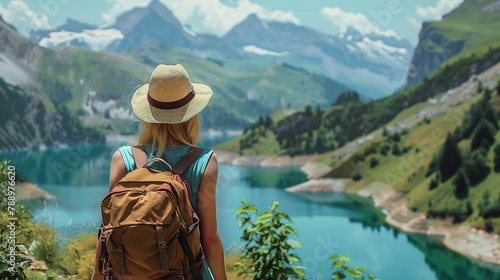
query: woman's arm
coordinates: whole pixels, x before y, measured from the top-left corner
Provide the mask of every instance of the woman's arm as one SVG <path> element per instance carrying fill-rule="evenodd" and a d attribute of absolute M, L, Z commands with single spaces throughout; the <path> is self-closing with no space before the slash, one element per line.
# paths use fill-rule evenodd
<path fill-rule="evenodd" d="M 110 170 L 109 191 L 111 191 L 117 182 L 125 176 L 127 172 L 126 171 L 123 159 L 120 152 L 117 150 L 114 154 L 112 158 L 111 166 Z"/>
<path fill-rule="evenodd" d="M 226 280 L 227 278 L 225 266 L 223 245 L 217 229 L 216 211 L 215 194 L 218 170 L 218 165 L 216 155 L 213 153 L 208 162 L 205 172 L 201 181 L 198 197 L 198 209 L 200 220 L 200 230 L 202 247 L 208 264 L 213 275 L 216 280 Z"/>

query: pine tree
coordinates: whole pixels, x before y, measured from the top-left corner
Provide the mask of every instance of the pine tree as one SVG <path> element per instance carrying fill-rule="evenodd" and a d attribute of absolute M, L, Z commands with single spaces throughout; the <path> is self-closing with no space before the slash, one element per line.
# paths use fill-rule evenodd
<path fill-rule="evenodd" d="M 320 132 L 317 136 L 316 141 L 314 147 L 315 151 L 319 153 L 322 153 L 326 151 L 326 147 L 324 137 Z"/>
<path fill-rule="evenodd" d="M 479 81 L 478 84 L 477 89 L 477 93 L 481 93 L 483 90 L 483 85 L 481 81 Z"/>
<path fill-rule="evenodd" d="M 264 124 L 266 129 L 271 129 L 273 125 L 273 122 L 270 116 L 268 115 L 265 120 L 265 123 Z"/>
<path fill-rule="evenodd" d="M 401 152 L 398 144 L 394 143 L 392 149 L 392 154 L 398 156 L 400 155 L 400 151 Z"/>
<path fill-rule="evenodd" d="M 495 141 L 496 128 L 488 121 L 484 119 L 481 119 L 481 120 L 476 128 L 473 133 L 472 137 L 471 146 L 471 150 L 475 150 L 481 147 L 485 148 L 487 151 Z"/>
<path fill-rule="evenodd" d="M 456 142 L 452 135 L 448 133 L 443 149 L 439 163 L 439 169 L 441 173 L 442 178 L 442 182 L 447 181 L 450 177 L 454 175 L 460 166 L 462 162 L 461 156 Z"/>
<path fill-rule="evenodd" d="M 460 199 L 466 198 L 468 195 L 469 189 L 468 191 L 469 183 L 469 182 L 464 170 L 460 168 L 460 170 L 457 175 L 457 176 L 453 182 L 455 186 L 454 192 L 456 197 Z"/>
<path fill-rule="evenodd" d="M 484 180 L 489 174 L 491 170 L 487 163 L 488 161 L 487 156 L 487 152 L 484 148 L 480 148 L 476 150 L 471 152 L 466 158 L 463 165 L 470 184 L 470 186 L 475 186 Z"/>
<path fill-rule="evenodd" d="M 397 132 L 395 132 L 392 136 L 392 140 L 396 142 L 400 142 L 401 141 L 401 137 L 399 133 Z"/>
<path fill-rule="evenodd" d="M 305 115 L 308 116 L 312 117 L 313 116 L 312 107 L 309 103 L 307 106 L 306 104 L 305 111 Z"/>
<path fill-rule="evenodd" d="M 500 172 L 500 144 L 496 144 L 495 148 L 494 149 L 494 153 L 495 153 L 493 161 L 494 163 L 494 170 L 497 174 L 498 173 Z"/>

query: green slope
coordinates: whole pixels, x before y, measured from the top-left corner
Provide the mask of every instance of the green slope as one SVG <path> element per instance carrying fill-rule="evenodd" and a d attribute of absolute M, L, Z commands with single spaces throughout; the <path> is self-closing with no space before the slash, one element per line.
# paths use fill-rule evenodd
<path fill-rule="evenodd" d="M 378 137 L 361 145 L 354 154 L 345 160 L 329 160 L 334 169 L 323 176 L 341 178 L 350 177 L 357 171 L 363 178 L 359 181 L 354 181 L 346 185 L 347 189 L 369 185 L 375 182 L 383 182 L 391 185 L 394 190 L 405 193 L 404 199 L 408 201 L 408 208 L 412 210 L 433 215 L 439 217 L 452 217 L 456 223 L 464 223 L 493 232 L 500 233 L 500 191 L 498 187 L 500 180 L 500 173 L 494 171 L 495 145 L 500 145 L 500 131 L 496 132 L 495 142 L 488 151 L 485 161 L 486 166 L 491 171 L 475 185 L 469 185 L 466 197 L 457 197 L 455 183 L 456 173 L 449 179 L 443 182 L 439 181 L 434 188 L 430 187 L 432 179 L 437 177 L 435 172 L 430 173 L 430 165 L 434 157 L 439 156 L 448 133 L 454 134 L 457 128 L 461 126 L 472 105 L 484 99 L 484 92 L 470 99 L 462 105 L 458 106 L 446 114 L 431 119 L 429 123 L 421 122 L 407 133 L 403 134 L 400 141 L 394 141 L 390 135 Z M 460 141 L 458 145 L 464 162 L 470 153 L 471 139 L 467 138 Z M 497 113 L 500 108 L 500 96 L 497 92 L 493 92 L 493 96 L 489 102 L 495 109 Z M 384 145 L 391 147 L 397 145 L 401 151 L 395 155 L 389 150 L 385 156 L 382 151 Z M 377 163 L 373 164 L 375 158 Z"/>
<path fill-rule="evenodd" d="M 481 43 L 498 37 L 500 28 L 500 22 L 498 19 L 499 15 L 498 11 L 484 11 L 484 8 L 493 3 L 499 2 L 496 0 L 486 0 L 482 1 L 470 0 L 466 0 L 466 1 L 443 19 L 442 21 L 429 23 L 430 27 L 436 30 L 433 32 L 438 32 L 451 41 L 464 41 L 463 51 Z"/>
<path fill-rule="evenodd" d="M 334 81 L 287 65 L 259 68 L 246 71 L 238 71 L 223 66 L 209 59 L 204 59 L 192 51 L 181 48 L 170 48 L 155 41 L 148 41 L 133 49 L 129 55 L 144 63 L 153 66 L 161 63 L 166 64 L 182 63 L 190 73 L 191 81 L 208 84 L 214 91 L 214 97 L 203 114 L 204 124 L 214 128 L 225 127 L 241 127 L 256 119 L 261 115 L 265 115 L 276 109 L 288 104 L 294 107 L 303 107 L 307 104 L 311 104 L 324 106 L 333 102 L 339 93 L 348 88 Z"/>

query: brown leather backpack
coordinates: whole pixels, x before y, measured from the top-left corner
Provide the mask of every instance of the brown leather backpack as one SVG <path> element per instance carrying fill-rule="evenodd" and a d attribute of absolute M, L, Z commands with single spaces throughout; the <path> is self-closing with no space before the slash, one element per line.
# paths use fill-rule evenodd
<path fill-rule="evenodd" d="M 157 158 L 150 161 L 141 168 L 133 170 L 120 180 L 103 200 L 101 205 L 103 224 L 99 232 L 99 240 L 96 255 L 96 266 L 101 275 L 94 274 L 92 279 L 102 278 L 107 279 L 188 279 L 202 280 L 203 276 L 200 269 L 203 262 L 203 255 L 200 244 L 199 220 L 192 207 L 189 189 L 180 174 L 191 165 L 203 149 L 192 146 L 186 155 L 173 168 L 162 159 Z"/>

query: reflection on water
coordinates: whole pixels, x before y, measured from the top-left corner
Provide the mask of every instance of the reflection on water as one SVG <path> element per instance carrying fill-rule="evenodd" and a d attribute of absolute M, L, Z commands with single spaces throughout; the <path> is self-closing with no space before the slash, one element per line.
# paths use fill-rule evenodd
<path fill-rule="evenodd" d="M 296 167 L 261 167 L 257 166 L 239 167 L 220 163 L 217 193 L 217 215 L 220 234 L 226 248 L 241 245 L 240 237 L 241 233 L 237 226 L 237 220 L 233 213 L 240 205 L 240 199 L 245 198 L 258 207 L 259 211 L 266 209 L 275 200 L 280 201 L 280 210 L 288 212 L 300 237 L 295 237 L 305 246 L 296 251 L 307 268 L 307 279 L 324 279 L 330 276 L 331 263 L 325 260 L 331 255 L 341 253 L 350 257 L 352 265 L 368 265 L 372 273 L 384 280 L 407 280 L 418 279 L 432 280 L 465 279 L 469 280 L 500 279 L 500 272 L 496 269 L 473 261 L 444 248 L 436 238 L 420 235 L 407 235 L 384 224 L 384 216 L 381 211 L 373 208 L 372 202 L 368 199 L 354 195 L 338 193 L 289 193 L 284 190 L 288 186 L 300 183 L 306 180 L 305 175 Z M 107 192 L 110 161 L 112 154 L 122 143 L 109 143 L 105 145 L 47 149 L 40 151 L 21 151 L 0 154 L 1 158 L 10 158 L 20 174 L 56 196 L 56 200 L 26 202 L 37 220 L 45 221 L 54 225 L 64 239 L 75 235 L 83 231 L 94 232 L 100 223 L 100 201 Z M 205 144 L 212 145 L 209 140 L 205 138 Z"/>

